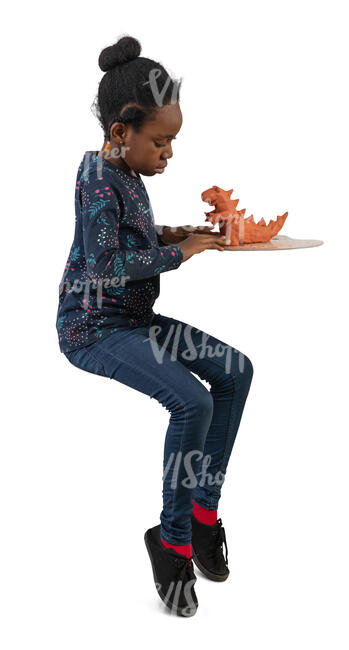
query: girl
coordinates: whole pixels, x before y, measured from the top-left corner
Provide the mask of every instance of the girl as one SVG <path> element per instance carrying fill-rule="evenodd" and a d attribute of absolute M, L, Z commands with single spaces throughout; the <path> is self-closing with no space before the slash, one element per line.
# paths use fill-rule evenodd
<path fill-rule="evenodd" d="M 104 142 L 101 151 L 86 151 L 77 173 L 75 193 L 76 226 L 74 238 L 60 286 L 57 326 L 60 349 L 72 364 L 82 370 L 114 379 L 156 399 L 171 413 L 165 440 L 163 470 L 163 505 L 159 524 L 145 531 L 145 539 L 159 596 L 177 615 L 188 616 L 195 614 L 199 603 L 194 588 L 196 579 L 192 560 L 209 579 L 223 581 L 229 576 L 226 537 L 221 518 L 217 519 L 217 509 L 226 470 L 252 380 L 253 370 L 250 360 L 236 349 L 186 323 L 154 312 L 153 305 L 160 292 L 160 274 L 175 269 L 195 255 L 207 249 L 224 250 L 225 240 L 220 234 L 210 232 L 210 227 L 183 226 L 174 229 L 155 225 L 150 201 L 142 177 L 163 173 L 173 153 L 171 144 L 181 128 L 182 118 L 179 102 L 179 84 L 171 79 L 161 64 L 140 56 L 141 46 L 135 38 L 125 36 L 100 53 L 99 65 L 105 73 L 100 82 L 95 104 L 96 113 L 104 132 Z M 192 372 L 211 385 L 209 392 Z"/>

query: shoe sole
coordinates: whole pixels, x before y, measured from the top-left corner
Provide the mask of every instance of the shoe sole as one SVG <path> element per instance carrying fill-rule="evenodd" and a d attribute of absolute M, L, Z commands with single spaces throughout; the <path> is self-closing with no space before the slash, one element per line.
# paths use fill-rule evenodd
<path fill-rule="evenodd" d="M 189 613 L 183 613 L 188 608 L 180 608 L 173 604 L 169 600 L 161 590 L 156 588 L 158 594 L 164 603 L 170 610 L 175 612 L 177 615 L 182 616 L 186 618 L 195 615 L 198 607 L 189 609 Z M 144 540 L 151 563 L 153 575 L 155 583 L 159 585 L 161 584 L 157 576 L 154 565 L 152 555 L 151 549 L 147 538 L 148 530 L 144 536 Z"/>
<path fill-rule="evenodd" d="M 192 553 L 193 559 L 196 565 L 203 574 L 208 578 L 214 581 L 222 582 L 226 580 L 228 577 L 230 573 L 229 569 L 228 569 L 226 574 L 217 574 L 210 571 L 202 565 L 196 554 L 192 544 Z"/>

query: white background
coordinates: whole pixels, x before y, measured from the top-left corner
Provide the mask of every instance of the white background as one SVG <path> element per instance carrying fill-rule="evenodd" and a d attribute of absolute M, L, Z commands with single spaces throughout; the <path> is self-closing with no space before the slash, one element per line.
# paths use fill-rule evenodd
<path fill-rule="evenodd" d="M 2 158 L 4 165 L 2 194 L 3 262 L 2 368 L 4 401 L 0 467 L 1 507 L 1 644 L 3 649 L 102 650 L 150 643 L 156 648 L 232 646 L 237 650 L 348 649 L 348 363 L 347 275 L 348 228 L 348 24 L 345 2 L 185 2 L 85 2 L 70 3 L 14 2 L 7 6 L 2 31 Z M 163 273 L 156 310 L 203 329 L 249 355 L 254 367 L 253 381 L 230 462 L 218 511 L 226 530 L 231 577 L 223 584 L 209 582 L 196 569 L 199 610 L 188 621 L 166 613 L 156 592 L 143 536 L 146 529 L 159 523 L 163 446 L 169 413 L 154 400 L 115 381 L 77 370 L 60 354 L 55 326 L 59 285 L 74 233 L 74 190 L 77 168 L 85 151 L 102 148 L 103 133 L 90 108 L 102 75 L 97 63 L 100 50 L 126 34 L 139 38 L 143 55 L 161 62 L 174 77 L 183 79 L 181 94 L 183 126 L 173 145 L 174 154 L 163 176 L 144 177 L 158 225 L 205 224 L 201 192 L 214 184 L 233 191 L 249 214 L 268 219 L 289 211 L 282 235 L 324 240 L 319 248 L 278 252 L 205 252 L 193 257 L 174 272 Z"/>

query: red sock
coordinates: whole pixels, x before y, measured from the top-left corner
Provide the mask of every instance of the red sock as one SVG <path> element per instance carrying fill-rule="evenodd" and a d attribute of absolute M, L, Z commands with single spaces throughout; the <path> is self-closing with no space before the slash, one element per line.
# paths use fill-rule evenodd
<path fill-rule="evenodd" d="M 209 510 L 201 506 L 194 501 L 192 501 L 193 505 L 193 514 L 196 519 L 200 522 L 207 525 L 214 525 L 217 521 L 217 510 Z"/>
<path fill-rule="evenodd" d="M 181 545 L 177 545 L 171 544 L 165 541 L 160 537 L 162 543 L 165 547 L 166 548 L 171 548 L 175 550 L 177 552 L 184 555 L 189 558 L 191 557 L 192 553 L 191 544 Z"/>

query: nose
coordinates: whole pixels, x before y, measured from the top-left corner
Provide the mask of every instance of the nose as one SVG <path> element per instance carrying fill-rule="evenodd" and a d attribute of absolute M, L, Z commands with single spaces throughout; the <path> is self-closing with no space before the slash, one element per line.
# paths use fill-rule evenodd
<path fill-rule="evenodd" d="M 172 148 L 170 142 L 163 152 L 162 158 L 165 159 L 172 158 L 173 154 Z"/>

